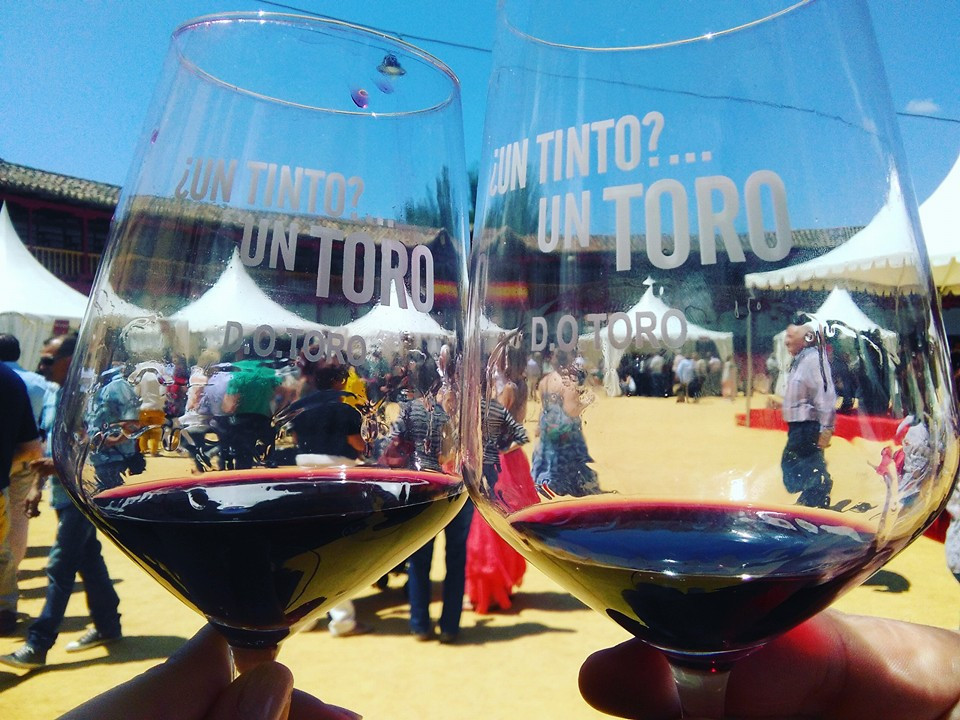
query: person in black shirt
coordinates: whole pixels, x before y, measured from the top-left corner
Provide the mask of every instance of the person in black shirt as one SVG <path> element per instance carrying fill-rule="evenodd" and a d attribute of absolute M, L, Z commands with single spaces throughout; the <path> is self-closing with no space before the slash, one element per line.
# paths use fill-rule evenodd
<path fill-rule="evenodd" d="M 297 455 L 321 455 L 337 459 L 342 458 L 352 461 L 360 457 L 365 452 L 365 444 L 361 436 L 362 416 L 358 410 L 342 400 L 350 395 L 343 390 L 348 378 L 349 367 L 342 365 L 328 365 L 311 369 L 311 382 L 303 385 L 304 390 L 311 387 L 312 391 L 305 394 L 289 408 L 296 413 L 291 422 L 292 430 L 295 437 Z"/>
<path fill-rule="evenodd" d="M 344 391 L 349 375 L 349 365 L 322 365 L 304 360 L 301 364 L 300 398 L 287 409 L 293 414 L 290 424 L 296 447 L 279 451 L 276 455 L 279 464 L 294 464 L 302 466 L 351 465 L 364 454 L 366 447 L 361 435 L 361 413 L 346 401 L 354 398 L 355 394 Z M 373 632 L 373 627 L 357 620 L 354 603 L 349 598 L 330 609 L 328 629 L 333 637 L 343 638 Z"/>
<path fill-rule="evenodd" d="M 9 530 L 8 515 L 6 505 L 6 491 L 10 481 L 11 468 L 15 465 L 22 467 L 41 457 L 42 453 L 38 432 L 25 384 L 15 372 L 4 364 L 0 364 L 0 459 L 0 514 L 0 576 L 16 572 L 9 544 L 2 542 Z M 17 598 L 15 592 L 13 597 L 0 596 L 0 635 L 10 635 L 17 625 L 16 604 Z M 11 583 L 0 583 L 0 586 L 16 586 L 15 577 Z"/>

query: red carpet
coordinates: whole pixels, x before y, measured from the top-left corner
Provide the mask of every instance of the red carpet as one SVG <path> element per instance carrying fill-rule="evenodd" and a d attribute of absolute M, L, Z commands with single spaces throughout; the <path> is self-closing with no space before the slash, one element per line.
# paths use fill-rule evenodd
<path fill-rule="evenodd" d="M 837 415 L 835 425 L 834 436 L 848 440 L 857 437 L 878 441 L 889 441 L 893 440 L 901 420 L 887 417 L 856 415 Z M 779 409 L 768 408 L 750 409 L 750 427 L 760 429 L 770 429 L 786 431 L 786 424 Z M 745 413 L 736 414 L 736 423 L 741 426 L 746 426 L 746 417 Z"/>

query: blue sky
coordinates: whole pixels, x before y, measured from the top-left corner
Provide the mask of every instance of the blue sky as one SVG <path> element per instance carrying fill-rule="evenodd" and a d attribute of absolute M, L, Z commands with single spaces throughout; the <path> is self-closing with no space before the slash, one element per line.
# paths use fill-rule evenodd
<path fill-rule="evenodd" d="M 43 169 L 117 184 L 124 181 L 173 28 L 196 15 L 227 10 L 254 9 L 319 13 L 394 33 L 438 56 L 456 72 L 462 82 L 467 166 L 478 165 L 494 30 L 495 0 L 464 2 L 445 0 L 350 0 L 292 0 L 288 2 L 197 0 L 158 2 L 146 0 L 88 0 L 68 3 L 49 0 L 19 0 L 0 4 L 0 71 L 7 87 L 0 97 L 0 159 Z M 960 153 L 960 3 L 955 0 L 868 0 L 887 71 L 918 201 L 928 198 Z"/>

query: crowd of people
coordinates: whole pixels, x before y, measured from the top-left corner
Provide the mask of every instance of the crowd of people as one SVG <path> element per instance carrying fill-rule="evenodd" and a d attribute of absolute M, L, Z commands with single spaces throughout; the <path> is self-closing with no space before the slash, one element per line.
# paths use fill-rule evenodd
<path fill-rule="evenodd" d="M 296 358 L 252 361 L 202 351 L 191 365 L 182 357 L 115 364 L 95 377 L 83 376 L 80 383 L 87 398 L 83 427 L 88 443 L 87 466 L 93 471 L 78 478 L 95 494 L 129 482 L 158 458 L 187 458 L 195 473 L 266 466 L 370 463 L 452 473 L 456 449 L 454 368 L 447 345 L 432 353 L 407 338 L 389 361 L 374 350 L 367 364 L 356 366 L 306 347 Z M 121 639 L 119 605 L 93 524 L 79 511 L 59 481 L 52 459 L 50 438 L 58 400 L 76 344 L 76 335 L 54 337 L 45 342 L 36 372 L 19 367 L 19 343 L 14 336 L 0 334 L 0 356 L 29 389 L 30 415 L 43 441 L 44 456 L 15 466 L 2 515 L 16 528 L 4 534 L 0 564 L 3 581 L 0 633 L 11 636 L 20 632 L 16 587 L 17 567 L 26 550 L 27 519 L 38 515 L 44 494 L 58 516 L 57 536 L 47 559 L 48 596 L 40 616 L 29 624 L 25 645 L 1 658 L 0 663 L 30 669 L 42 667 L 55 640 L 77 575 L 83 578 L 93 626 L 65 649 L 73 653 Z M 468 502 L 444 530 L 446 555 L 442 613 L 438 633 L 430 616 L 432 539 L 398 568 L 410 606 L 410 631 L 417 639 L 456 643 L 464 605 L 481 613 L 510 606 L 510 597 L 522 580 L 525 564 L 521 557 L 497 537 Z M 373 632 L 374 626 L 359 619 L 349 599 L 329 610 L 327 627 L 336 638 Z M 521 423 L 527 392 L 500 381 L 500 389 L 515 399 L 490 398 L 495 406 L 505 399 L 520 417 L 514 438 L 497 440 L 507 452 L 527 440 Z M 391 422 L 386 420 L 388 404 L 396 408 Z"/>
<path fill-rule="evenodd" d="M 282 360 L 247 360 L 202 353 L 189 365 L 184 357 L 119 365 L 87 381 L 90 401 L 85 414 L 96 490 L 109 489 L 142 470 L 149 457 L 187 457 L 197 473 L 267 464 L 376 462 L 438 472 L 453 472 L 457 371 L 446 345 L 433 353 L 408 341 L 389 361 L 376 352 L 360 367 L 308 352 Z M 58 396 L 76 344 L 76 336 L 50 338 L 35 373 L 19 367 L 17 338 L 0 334 L 0 380 L 7 412 L 0 478 L 6 480 L 0 532 L 0 632 L 17 634 L 16 569 L 26 546 L 26 518 L 38 513 L 44 491 L 58 516 L 57 535 L 47 560 L 48 587 L 42 612 L 28 627 L 26 644 L 0 661 L 21 668 L 40 668 L 55 641 L 76 576 L 82 576 L 93 625 L 65 648 L 72 653 L 122 639 L 119 604 L 92 524 L 77 510 L 59 482 L 50 455 L 49 433 L 54 426 Z M 601 493 L 580 416 L 591 401 L 589 373 L 574 357 L 525 353 L 504 341 L 493 353 L 482 388 L 483 488 L 506 513 L 545 499 Z M 467 503 L 446 528 L 442 610 L 437 623 L 430 617 L 432 540 L 394 571 L 406 577 L 410 633 L 418 640 L 456 643 L 464 607 L 481 614 L 510 608 L 525 573 L 525 562 Z M 784 484 L 793 478 L 803 504 L 826 506 L 831 483 L 824 461 L 838 399 L 832 378 L 828 384 L 808 335 L 801 328 L 787 330 L 791 379 L 806 373 L 823 384 L 823 397 L 785 397 L 787 404 L 811 409 L 783 414 L 790 427 L 783 460 Z M 619 370 L 624 393 L 696 400 L 705 394 L 735 398 L 740 379 L 733 358 L 721 363 L 715 354 L 628 356 Z M 617 712 L 644 695 L 672 708 L 672 683 L 658 655 L 633 642 L 589 659 L 580 679 L 584 696 L 602 710 Z M 825 655 L 842 634 L 853 658 L 897 637 L 930 640 L 933 653 L 956 650 L 956 637 L 906 625 L 891 627 L 881 621 L 856 623 L 829 614 L 812 622 L 800 643 L 793 634 L 763 650 L 779 661 L 798 655 L 812 632 Z M 77 709 L 74 717 L 93 717 L 105 708 L 121 708 L 150 697 L 157 679 L 223 655 L 222 639 L 203 632 L 151 679 L 137 679 Z M 268 662 L 253 672 L 276 675 L 276 689 L 295 717 L 355 717 L 351 712 L 294 694 L 282 667 Z M 331 634 L 342 638 L 377 630 L 373 624 L 359 620 L 349 600 L 329 610 L 328 625 Z M 652 670 L 649 686 L 626 693 L 609 685 L 623 659 Z M 210 676 L 198 705 L 211 708 L 238 690 L 224 678 Z M 937 700 L 957 702 L 960 683 L 944 682 Z M 749 662 L 737 677 L 757 677 L 765 668 Z M 534 427 L 536 445 L 528 462 L 526 425 Z M 391 402 L 397 409 L 389 423 L 384 410 Z M 866 689 L 872 677 L 850 678 Z M 733 703 L 746 702 L 744 693 L 733 692 Z M 897 691 L 912 692 L 907 678 Z M 237 683 L 252 683 L 247 673 Z M 536 418 L 528 410 L 538 404 Z"/>
<path fill-rule="evenodd" d="M 739 368 L 732 354 L 723 360 L 713 351 L 693 351 L 688 353 L 661 351 L 647 354 L 635 352 L 624 354 L 617 370 L 621 394 L 628 396 L 655 397 L 676 397 L 677 402 L 696 402 L 703 396 L 722 397 L 733 401 L 741 390 Z"/>

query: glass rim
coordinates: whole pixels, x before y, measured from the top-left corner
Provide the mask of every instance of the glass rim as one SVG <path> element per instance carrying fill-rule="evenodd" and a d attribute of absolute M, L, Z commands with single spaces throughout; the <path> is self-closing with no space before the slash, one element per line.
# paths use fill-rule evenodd
<path fill-rule="evenodd" d="M 581 45 L 551 41 L 526 32 L 510 22 L 505 12 L 503 16 L 504 24 L 513 32 L 520 37 L 535 44 L 561 50 L 584 51 L 601 53 L 624 52 L 663 49 L 701 42 L 736 33 L 773 20 L 814 2 L 816 0 L 798 0 L 789 6 L 763 16 L 732 27 L 691 37 L 653 43 L 645 43 L 633 45 L 602 46 L 588 45 Z M 501 0 L 501 8 L 505 7 L 509 0 Z"/>
<path fill-rule="evenodd" d="M 255 98 L 287 107 L 337 115 L 390 118 L 428 114 L 449 106 L 459 97 L 461 84 L 458 77 L 448 65 L 435 56 L 419 47 L 399 38 L 371 28 L 333 18 L 302 14 L 261 11 L 237 11 L 205 14 L 182 22 L 171 32 L 171 43 L 181 63 L 199 75 L 220 86 Z M 390 45 L 418 58 L 447 78 L 450 83 L 450 91 L 443 101 L 418 109 L 399 112 L 368 113 L 357 110 L 344 110 L 298 102 L 252 90 L 228 81 L 204 69 L 186 55 L 180 41 L 181 37 L 195 29 L 215 23 L 240 23 L 244 22 L 270 23 L 283 26 L 311 25 L 373 38 Z"/>

